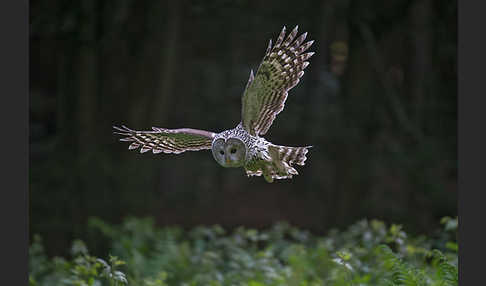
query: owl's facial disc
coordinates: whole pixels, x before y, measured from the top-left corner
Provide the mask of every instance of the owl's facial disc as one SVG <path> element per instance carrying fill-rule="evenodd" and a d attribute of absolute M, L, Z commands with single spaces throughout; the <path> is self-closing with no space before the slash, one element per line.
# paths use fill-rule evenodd
<path fill-rule="evenodd" d="M 222 138 L 221 138 L 212 143 L 212 154 L 215 159 L 221 166 L 226 167 L 240 167 L 244 165 L 246 157 L 246 147 L 244 143 L 240 140 L 235 138 L 230 138 L 226 141 Z"/>
<path fill-rule="evenodd" d="M 225 146 L 226 152 L 225 151 L 226 157 L 226 164 L 231 167 L 240 167 L 244 165 L 246 157 L 246 147 L 244 143 L 240 140 L 236 138 L 229 138 L 226 142 Z"/>

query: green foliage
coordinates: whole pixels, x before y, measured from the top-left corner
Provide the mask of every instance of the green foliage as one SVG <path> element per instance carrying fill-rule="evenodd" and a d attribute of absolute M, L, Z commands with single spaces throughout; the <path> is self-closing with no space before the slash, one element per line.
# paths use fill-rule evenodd
<path fill-rule="evenodd" d="M 281 222 L 264 231 L 240 227 L 229 232 L 219 226 L 199 227 L 186 231 L 176 227 L 156 228 L 151 218 L 128 218 L 120 225 L 111 225 L 93 217 L 88 224 L 111 241 L 110 256 L 108 262 L 90 255 L 86 246 L 80 239 L 73 242 L 71 250 L 72 260 L 56 257 L 48 259 L 44 253 L 40 237 L 36 235 L 30 249 L 29 277 L 31 285 L 135 285 L 154 286 L 177 285 L 246 285 L 250 286 L 283 285 L 309 286 L 314 285 L 424 285 L 441 286 L 458 285 L 457 256 L 457 242 L 454 234 L 457 230 L 457 219 L 444 219 L 444 228 L 438 238 L 414 237 L 407 235 L 400 225 L 388 226 L 377 220 L 363 220 L 342 231 L 332 230 L 324 237 L 312 235 L 305 231 Z M 439 241 L 443 245 L 433 248 Z"/>
<path fill-rule="evenodd" d="M 29 285 L 62 285 L 85 286 L 97 286 L 102 285 L 119 286 L 128 284 L 124 273 L 118 270 L 120 266 L 126 263 L 115 256 L 109 256 L 109 263 L 102 259 L 89 255 L 87 247 L 82 241 L 78 240 L 74 241 L 71 248 L 72 260 L 68 261 L 63 258 L 56 257 L 49 261 L 46 256 L 43 249 L 41 238 L 36 235 L 32 244 L 29 250 Z"/>

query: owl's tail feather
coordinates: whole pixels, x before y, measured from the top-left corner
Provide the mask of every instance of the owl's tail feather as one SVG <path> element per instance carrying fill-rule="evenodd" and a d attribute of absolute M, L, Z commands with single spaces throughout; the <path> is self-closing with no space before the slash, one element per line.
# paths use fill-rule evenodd
<path fill-rule="evenodd" d="M 297 147 L 292 147 L 276 145 L 271 145 L 273 146 L 269 146 L 269 151 L 270 155 L 274 161 L 281 161 L 286 163 L 290 166 L 295 163 L 295 164 L 303 166 L 307 158 L 306 155 L 308 153 L 308 149 L 313 146 Z"/>
<path fill-rule="evenodd" d="M 300 147 L 292 147 L 276 145 L 272 144 L 268 146 L 268 153 L 260 160 L 255 161 L 252 165 L 248 165 L 245 167 L 247 176 L 259 176 L 263 175 L 266 181 L 270 183 L 274 181 L 274 179 L 291 179 L 294 175 L 298 175 L 297 170 L 291 165 L 295 164 L 303 166 L 307 158 L 306 155 L 312 146 Z"/>
<path fill-rule="evenodd" d="M 292 147 L 276 145 L 272 145 L 268 147 L 268 148 L 272 163 L 271 165 L 267 165 L 268 169 L 263 171 L 265 177 L 270 176 L 274 179 L 281 179 L 292 178 L 293 175 L 298 175 L 297 170 L 291 165 L 295 164 L 303 166 L 307 158 L 306 155 L 308 153 L 308 149 L 313 146 L 299 147 Z"/>

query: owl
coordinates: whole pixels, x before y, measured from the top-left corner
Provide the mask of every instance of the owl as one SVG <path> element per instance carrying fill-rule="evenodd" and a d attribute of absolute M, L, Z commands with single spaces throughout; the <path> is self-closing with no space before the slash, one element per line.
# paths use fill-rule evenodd
<path fill-rule="evenodd" d="M 211 150 L 214 158 L 218 164 L 224 167 L 244 168 L 248 177 L 253 176 L 263 176 L 266 181 L 270 183 L 277 179 L 289 179 L 298 174 L 293 164 L 304 166 L 307 152 L 311 146 L 299 147 L 292 147 L 273 144 L 262 137 L 269 129 L 278 113 L 282 111 L 290 89 L 297 85 L 304 73 L 304 69 L 309 65 L 308 59 L 315 53 L 306 51 L 315 41 L 304 42 L 308 33 L 303 34 L 296 38 L 298 30 L 298 25 L 286 36 L 286 30 L 285 25 L 273 46 L 270 39 L 265 55 L 256 73 L 251 70 L 242 98 L 241 122 L 233 129 L 223 131 L 219 133 L 189 128 L 171 129 L 152 127 L 152 131 L 137 131 L 124 126 L 118 127 L 114 126 L 115 134 L 125 136 L 119 140 L 131 142 L 129 150 L 140 148 L 141 154 L 151 150 L 154 154 L 161 153 L 173 153 L 177 154 L 187 151 Z"/>

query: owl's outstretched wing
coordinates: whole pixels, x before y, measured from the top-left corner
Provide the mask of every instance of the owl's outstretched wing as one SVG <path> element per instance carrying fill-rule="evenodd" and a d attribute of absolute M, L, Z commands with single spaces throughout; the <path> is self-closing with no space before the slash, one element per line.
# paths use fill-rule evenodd
<path fill-rule="evenodd" d="M 251 71 L 249 80 L 242 98 L 242 123 L 246 131 L 253 135 L 264 135 L 268 130 L 277 114 L 283 110 L 286 98 L 289 90 L 298 84 L 299 80 L 304 74 L 304 69 L 309 65 L 308 59 L 314 54 L 313 52 L 303 53 L 312 45 L 313 41 L 303 43 L 308 33 L 303 34 L 294 40 L 297 34 L 298 26 L 296 26 L 287 37 L 284 41 L 287 28 L 283 28 L 273 48 L 270 40 L 266 53 L 255 75 Z"/>
<path fill-rule="evenodd" d="M 122 125 L 122 127 L 112 126 L 117 131 L 113 133 L 126 137 L 120 139 L 120 141 L 124 141 L 133 142 L 128 147 L 130 150 L 140 148 L 140 152 L 143 153 L 151 150 L 155 154 L 162 152 L 167 153 L 173 153 L 178 154 L 187 151 L 196 151 L 200 150 L 211 149 L 212 141 L 215 135 L 215 133 L 207 131 L 187 128 L 175 129 L 168 129 L 152 127 L 153 131 L 136 131 Z"/>

